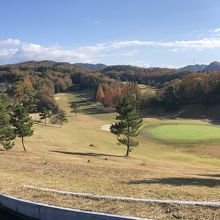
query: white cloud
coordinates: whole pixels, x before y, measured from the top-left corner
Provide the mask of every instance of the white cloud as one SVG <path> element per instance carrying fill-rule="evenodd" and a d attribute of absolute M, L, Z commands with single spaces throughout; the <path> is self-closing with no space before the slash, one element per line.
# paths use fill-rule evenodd
<path fill-rule="evenodd" d="M 220 32 L 220 28 L 216 28 L 216 30 L 215 28 L 213 32 L 215 33 L 219 33 Z"/>
<path fill-rule="evenodd" d="M 213 39 L 207 38 L 206 38 L 199 40 L 183 41 L 165 42 L 159 43 L 158 46 L 171 47 L 182 48 L 186 49 L 195 48 L 199 49 L 204 48 L 220 48 L 220 38 Z"/>
<path fill-rule="evenodd" d="M 4 40 L 0 40 L 0 46 L 17 46 L 21 44 L 21 41 L 17 39 L 12 39 L 11 38 Z"/>
<path fill-rule="evenodd" d="M 137 56 L 141 48 L 146 47 L 161 47 L 168 48 L 170 51 L 177 52 L 180 50 L 198 50 L 207 49 L 220 48 L 220 38 L 203 38 L 205 39 L 194 40 L 172 41 L 142 41 L 138 40 L 122 41 L 115 41 L 107 42 L 91 45 L 77 47 L 66 49 L 56 44 L 51 46 L 45 46 L 37 44 L 31 43 L 27 43 L 17 39 L 12 39 L 0 40 L 0 63 L 11 63 L 23 61 L 28 60 L 44 60 L 46 59 L 58 61 L 65 61 L 73 63 L 76 62 L 101 62 L 105 57 L 105 59 L 116 56 L 120 57 L 127 56 Z"/>
<path fill-rule="evenodd" d="M 147 68 L 151 66 L 150 65 L 144 61 L 142 60 L 137 60 L 133 62 L 128 63 L 130 64 L 129 65 L 141 67 Z"/>

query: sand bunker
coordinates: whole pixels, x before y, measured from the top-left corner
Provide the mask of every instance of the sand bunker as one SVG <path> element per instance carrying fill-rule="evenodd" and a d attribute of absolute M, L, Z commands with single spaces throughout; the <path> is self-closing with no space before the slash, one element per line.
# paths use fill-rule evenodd
<path fill-rule="evenodd" d="M 110 128 L 111 124 L 106 124 L 101 126 L 101 130 L 106 131 L 110 131 Z"/>

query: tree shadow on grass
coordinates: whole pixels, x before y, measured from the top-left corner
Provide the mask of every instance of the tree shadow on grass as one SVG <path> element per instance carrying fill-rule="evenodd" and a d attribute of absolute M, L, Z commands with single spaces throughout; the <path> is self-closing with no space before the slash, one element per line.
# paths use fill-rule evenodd
<path fill-rule="evenodd" d="M 211 177 L 220 178 L 220 174 L 196 174 L 199 176 Z"/>
<path fill-rule="evenodd" d="M 95 93 L 96 95 L 95 90 L 91 89 L 88 89 L 84 90 L 78 91 L 78 94 L 75 96 L 82 99 L 86 99 L 94 101 L 95 99 Z"/>
<path fill-rule="evenodd" d="M 129 184 L 165 184 L 177 186 L 206 186 L 211 187 L 220 186 L 220 180 L 215 179 L 211 179 L 193 178 L 182 178 L 174 177 L 172 178 L 157 178 L 151 179 L 137 180 L 133 180 L 126 183 Z"/>
<path fill-rule="evenodd" d="M 80 107 L 87 106 L 92 104 L 95 103 L 89 100 L 80 100 L 78 101 L 73 101 L 69 102 L 70 106 L 74 103 L 75 104 L 79 106 Z"/>
<path fill-rule="evenodd" d="M 101 105 L 94 105 L 95 102 L 88 99 L 84 100 L 69 102 L 70 107 L 72 110 L 73 111 L 72 107 L 70 106 L 74 103 L 79 107 L 78 111 L 86 114 L 103 114 L 112 113 L 114 112 L 114 108 L 106 107 L 105 107 Z M 79 109 L 83 107 L 84 107 L 83 109 Z"/>
<path fill-rule="evenodd" d="M 48 121 L 46 125 L 43 121 L 34 121 L 34 124 L 37 124 L 41 126 L 50 127 L 57 127 L 56 124 L 52 124 L 51 122 L 49 123 Z M 68 116 L 67 115 L 67 117 L 68 117 Z"/>
<path fill-rule="evenodd" d="M 104 156 L 113 157 L 123 157 L 125 156 L 113 155 L 109 154 L 95 153 L 89 152 L 85 153 L 81 152 L 74 152 L 62 151 L 54 150 L 50 150 L 50 152 L 61 153 L 61 154 L 76 155 L 81 156 L 96 157 Z"/>
<path fill-rule="evenodd" d="M 95 97 L 96 91 L 92 89 L 87 89 L 85 90 L 78 91 L 78 93 L 76 96 L 79 100 L 70 101 L 69 103 L 70 107 L 74 102 L 77 106 L 78 104 L 79 109 L 78 111 L 82 113 L 93 115 L 98 114 L 103 114 L 112 113 L 116 110 L 113 108 L 109 107 L 105 107 L 100 104 L 99 106 L 96 102 L 96 98 Z"/>
<path fill-rule="evenodd" d="M 114 112 L 112 109 L 100 106 L 93 106 L 89 107 L 85 109 L 84 109 L 80 111 L 86 114 L 93 114 L 91 115 L 96 114 L 106 114 Z"/>

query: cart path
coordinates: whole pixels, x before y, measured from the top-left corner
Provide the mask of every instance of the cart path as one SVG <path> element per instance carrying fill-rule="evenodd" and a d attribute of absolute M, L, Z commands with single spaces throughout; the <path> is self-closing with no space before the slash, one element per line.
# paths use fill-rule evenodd
<path fill-rule="evenodd" d="M 160 203 L 173 204 L 192 205 L 208 206 L 213 207 L 220 207 L 220 201 L 200 201 L 180 200 L 165 200 L 146 198 L 140 198 L 122 197 L 118 196 L 100 195 L 86 193 L 74 192 L 70 192 L 52 189 L 44 188 L 40 188 L 32 186 L 23 186 L 26 188 L 40 191 L 51 192 L 65 195 L 69 195 L 94 199 L 114 200 L 127 201 L 139 202 L 148 203 Z"/>

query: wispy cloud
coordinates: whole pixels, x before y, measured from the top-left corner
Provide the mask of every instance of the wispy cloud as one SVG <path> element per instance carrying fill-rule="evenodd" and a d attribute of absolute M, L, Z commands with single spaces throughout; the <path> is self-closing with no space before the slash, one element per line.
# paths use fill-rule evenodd
<path fill-rule="evenodd" d="M 100 23 L 100 21 L 96 19 L 88 18 L 89 17 L 85 18 L 85 21 L 89 23 L 98 24 Z"/>
<path fill-rule="evenodd" d="M 220 28 L 216 28 L 216 30 L 215 28 L 213 32 L 215 33 L 219 33 L 220 32 Z"/>
<path fill-rule="evenodd" d="M 203 38 L 205 39 L 193 40 L 171 41 L 142 41 L 138 40 L 122 41 L 117 41 L 105 42 L 97 44 L 78 47 L 74 47 L 69 49 L 66 49 L 58 45 L 47 46 L 31 43 L 24 42 L 18 39 L 12 39 L 0 40 L 0 63 L 11 63 L 23 61 L 28 60 L 39 60 L 48 59 L 58 61 L 65 61 L 73 63 L 76 62 L 101 62 L 105 58 L 116 56 L 120 57 L 125 56 L 137 56 L 141 48 L 146 47 L 155 47 L 168 48 L 168 51 L 172 51 L 177 52 L 180 50 L 198 50 L 207 49 L 220 48 L 220 38 Z"/>
<path fill-rule="evenodd" d="M 209 35 L 211 35 L 211 37 L 219 37 L 220 35 L 220 28 L 219 27 L 217 28 L 213 28 L 208 30 Z"/>
<path fill-rule="evenodd" d="M 220 47 L 220 39 L 213 39 L 205 38 L 200 40 L 176 41 L 165 42 L 159 41 L 134 41 L 122 42 L 114 43 L 120 47 L 129 46 L 155 46 L 162 47 L 181 48 L 187 49 L 194 48 L 213 48 Z"/>

